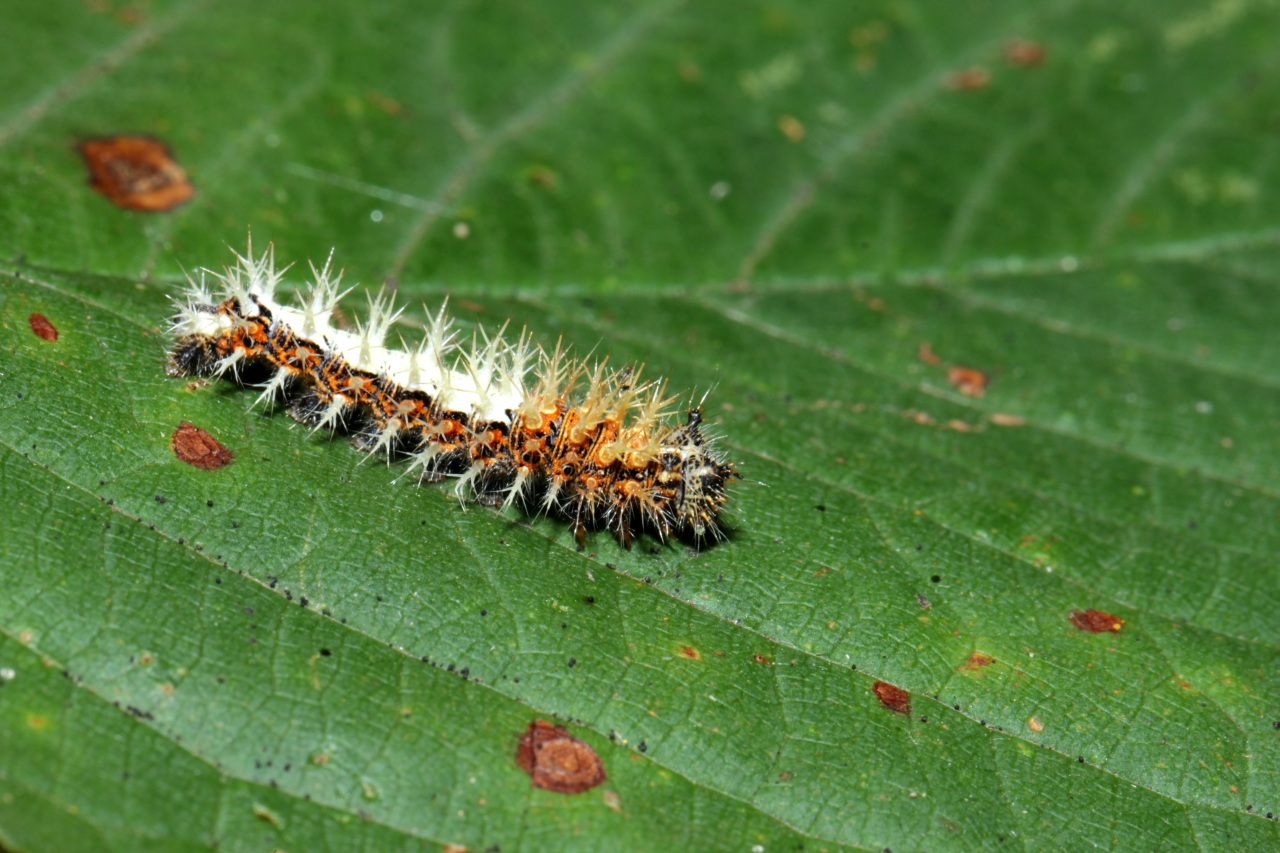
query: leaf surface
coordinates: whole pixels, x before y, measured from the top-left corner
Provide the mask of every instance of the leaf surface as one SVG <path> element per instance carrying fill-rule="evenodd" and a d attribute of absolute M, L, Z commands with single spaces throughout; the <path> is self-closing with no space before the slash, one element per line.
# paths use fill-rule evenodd
<path fill-rule="evenodd" d="M 13 851 L 486 850 L 1266 849 L 1280 845 L 1280 622 L 1280 337 L 1280 204 L 1276 195 L 1280 10 L 1268 2 L 1071 3 L 569 3 L 307 4 L 284 13 L 247 3 L 83 4 L 55 0 L 10 11 L 14 49 L 0 59 L 0 235 L 0 776 L 0 844 Z M 221 266 L 249 227 L 284 260 L 323 259 L 333 246 L 350 282 L 392 283 L 419 323 L 447 292 L 462 320 L 493 332 L 504 323 L 646 370 L 707 399 L 724 447 L 746 476 L 731 502 L 729 541 L 701 551 L 646 539 L 624 552 L 602 531 L 579 553 L 562 521 L 470 507 L 252 404 L 252 392 L 164 377 L 165 319 L 185 269 Z M 144 132 L 166 143 L 197 189 L 193 201 L 168 213 L 129 213 L 88 188 L 77 141 Z M 608 779 L 573 796 L 534 789 L 514 758 L 519 737 L 535 719 L 557 720 L 601 756 Z M 204 428 L 235 454 L 227 468 L 202 471 L 176 460 L 169 441 L 182 421 Z M 1089 609 L 1122 622 L 1119 632 L 1080 630 Z M 886 684 L 908 693 L 909 714 L 888 707 Z M 32 331 L 33 313 L 58 330 L 52 343 Z"/>

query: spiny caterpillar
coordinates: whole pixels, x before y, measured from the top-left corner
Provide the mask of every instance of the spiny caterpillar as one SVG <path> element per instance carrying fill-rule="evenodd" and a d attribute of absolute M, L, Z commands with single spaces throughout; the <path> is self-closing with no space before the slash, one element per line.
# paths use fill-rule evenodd
<path fill-rule="evenodd" d="M 690 407 L 684 424 L 670 423 L 672 402 L 662 380 L 639 381 L 639 367 L 612 368 L 569 357 L 559 344 L 549 353 L 523 332 L 513 345 L 479 331 L 464 347 L 443 307 L 428 321 L 425 338 L 405 351 L 386 346 L 389 329 L 402 312 L 381 296 L 369 298 L 369 315 L 350 332 L 333 324 L 342 275 L 331 272 L 332 256 L 299 293 L 301 308 L 276 302 L 276 291 L 287 269 L 276 269 L 273 247 L 255 258 L 251 240 L 246 254 L 219 273 L 204 269 L 193 277 L 172 321 L 173 342 L 165 369 L 170 376 L 229 375 L 243 385 L 262 377 L 260 401 L 288 400 L 288 413 L 301 424 L 350 432 L 354 446 L 369 453 L 405 456 L 424 482 L 457 477 L 456 495 L 492 506 L 520 505 L 568 518 L 580 549 L 588 529 L 605 525 L 629 549 L 634 532 L 646 528 L 661 538 L 681 536 L 700 544 L 723 536 L 716 519 L 727 500 L 727 483 L 740 477 L 733 465 L 721 458 L 702 429 L 701 405 Z"/>

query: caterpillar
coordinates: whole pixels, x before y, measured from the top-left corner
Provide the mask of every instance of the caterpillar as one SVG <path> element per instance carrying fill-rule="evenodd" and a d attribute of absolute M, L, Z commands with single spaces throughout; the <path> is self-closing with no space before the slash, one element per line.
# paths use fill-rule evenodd
<path fill-rule="evenodd" d="M 724 459 L 703 427 L 703 401 L 686 409 L 684 423 L 673 422 L 675 396 L 668 396 L 664 380 L 640 380 L 641 366 L 616 367 L 571 357 L 560 342 L 547 351 L 523 331 L 513 343 L 477 330 L 465 344 L 447 313 L 447 302 L 429 318 L 422 341 L 400 350 L 387 345 L 388 335 L 403 311 L 382 295 L 368 297 L 368 315 L 348 330 L 335 323 L 342 273 L 332 271 L 333 253 L 298 292 L 298 307 L 276 301 L 286 270 L 276 267 L 274 245 L 255 257 L 251 239 L 247 251 L 219 273 L 205 268 L 187 276 L 188 290 L 176 299 L 166 369 L 169 376 L 220 376 L 261 390 L 258 402 L 286 401 L 288 415 L 305 425 L 351 434 L 351 444 L 367 453 L 404 458 L 421 483 L 454 477 L 459 500 L 506 508 L 513 505 L 567 519 L 580 550 L 585 547 L 587 530 L 605 527 L 628 549 L 637 530 L 649 530 L 660 538 L 679 537 L 701 546 L 725 536 L 718 522 L 732 480 L 741 479 L 734 464 Z"/>

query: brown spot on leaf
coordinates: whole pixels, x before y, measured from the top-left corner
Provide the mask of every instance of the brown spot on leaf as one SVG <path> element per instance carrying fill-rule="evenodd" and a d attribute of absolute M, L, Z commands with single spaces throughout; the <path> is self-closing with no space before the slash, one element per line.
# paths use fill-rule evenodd
<path fill-rule="evenodd" d="M 1028 719 L 1027 724 L 1028 727 L 1032 732 L 1039 733 L 1044 730 L 1044 723 L 1037 717 L 1034 716 Z"/>
<path fill-rule="evenodd" d="M 988 69 L 982 66 L 975 66 L 970 68 L 952 72 L 946 76 L 944 82 L 947 88 L 956 91 L 975 91 L 987 88 L 991 81 L 991 75 Z"/>
<path fill-rule="evenodd" d="M 442 853 L 468 853 L 468 848 L 464 845 L 450 843 L 446 843 L 443 848 Z"/>
<path fill-rule="evenodd" d="M 806 137 L 806 130 L 803 124 L 796 117 L 789 115 L 781 115 L 778 120 L 778 127 L 781 133 L 792 143 L 799 143 Z"/>
<path fill-rule="evenodd" d="M 366 91 L 366 100 L 373 106 L 389 116 L 399 116 L 404 113 L 405 109 L 402 103 L 394 98 L 377 90 L 370 89 Z"/>
<path fill-rule="evenodd" d="M 940 365 L 942 360 L 932 349 L 930 343 L 922 341 L 918 346 L 917 352 L 917 356 L 920 361 L 927 365 L 934 366 Z"/>
<path fill-rule="evenodd" d="M 769 666 L 773 665 L 773 660 L 768 656 L 761 654 L 753 654 L 752 658 L 755 663 Z"/>
<path fill-rule="evenodd" d="M 873 690 L 883 706 L 897 713 L 905 715 L 910 714 L 910 694 L 901 688 L 881 681 L 876 681 L 873 686 Z"/>
<path fill-rule="evenodd" d="M 549 167 L 541 164 L 536 164 L 528 167 L 525 171 L 525 178 L 532 184 L 543 189 L 551 190 L 557 188 L 560 182 L 559 174 Z"/>
<path fill-rule="evenodd" d="M 1074 611 L 1068 616 L 1072 625 L 1080 630 L 1092 633 L 1119 632 L 1125 621 L 1107 612 L 1092 609 Z"/>
<path fill-rule="evenodd" d="M 1008 427 L 1020 427 L 1026 425 L 1026 419 L 1022 417 L 1005 413 L 997 413 L 991 415 L 989 419 L 991 423 L 997 426 Z"/>
<path fill-rule="evenodd" d="M 55 326 L 43 315 L 39 313 L 32 313 L 28 319 L 31 330 L 38 337 L 50 343 L 56 342 L 58 338 L 58 332 Z"/>
<path fill-rule="evenodd" d="M 86 140 L 78 147 L 90 172 L 90 186 L 118 206 L 126 209 L 151 212 L 169 211 L 192 198 L 195 191 L 186 174 L 163 142 L 147 136 L 115 136 Z"/>
<path fill-rule="evenodd" d="M 966 662 L 956 668 L 961 671 L 978 671 L 990 665 L 994 659 L 989 655 L 978 652 L 973 652 Z"/>
<path fill-rule="evenodd" d="M 1041 65 L 1047 56 L 1047 50 L 1044 44 L 1032 40 L 1016 39 L 1006 43 L 1004 50 L 1004 57 L 1009 64 L 1019 67 L 1033 67 Z"/>
<path fill-rule="evenodd" d="M 597 786 L 605 781 L 606 776 L 601 759 L 591 747 L 568 734 L 564 727 L 535 719 L 521 737 L 515 756 L 517 765 L 530 775 L 534 787 L 565 794 L 577 794 Z"/>
<path fill-rule="evenodd" d="M 188 422 L 182 422 L 172 435 L 171 446 L 176 457 L 180 460 L 202 470 L 215 470 L 229 464 L 233 458 L 233 453 L 206 431 Z"/>
<path fill-rule="evenodd" d="M 956 365 L 948 368 L 947 379 L 959 392 L 967 396 L 976 397 L 982 397 L 991 379 L 988 374 L 978 369 Z"/>
<path fill-rule="evenodd" d="M 685 645 L 679 650 L 679 654 L 683 657 L 692 660 L 701 660 L 703 656 L 699 650 L 694 647 Z"/>

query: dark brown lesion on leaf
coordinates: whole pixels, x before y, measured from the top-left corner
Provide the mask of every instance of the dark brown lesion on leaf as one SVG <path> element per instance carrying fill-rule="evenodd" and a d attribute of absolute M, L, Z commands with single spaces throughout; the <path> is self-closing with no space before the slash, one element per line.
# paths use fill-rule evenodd
<path fill-rule="evenodd" d="M 602 760 L 592 747 L 570 735 L 564 727 L 536 719 L 521 736 L 515 757 L 517 765 L 529 775 L 534 786 L 542 789 L 565 794 L 578 794 L 602 784 L 606 778 Z"/>
<path fill-rule="evenodd" d="M 876 681 L 873 686 L 873 690 L 881 704 L 893 712 L 905 715 L 910 714 L 910 694 L 905 690 L 897 686 L 880 681 Z"/>
<path fill-rule="evenodd" d="M 1069 620 L 1073 626 L 1080 630 L 1092 633 L 1114 632 L 1118 633 L 1124 625 L 1124 620 L 1109 613 L 1090 608 L 1086 610 L 1075 610 L 1069 616 Z"/>
<path fill-rule="evenodd" d="M 56 342 L 59 334 L 57 328 L 43 315 L 39 313 L 32 313 L 29 318 L 29 325 L 33 333 L 38 337 L 50 343 Z"/>
<path fill-rule="evenodd" d="M 182 422 L 172 435 L 171 446 L 176 457 L 180 460 L 202 470 L 215 470 L 229 464 L 233 458 L 232 452 L 205 430 L 188 422 Z"/>
<path fill-rule="evenodd" d="M 965 663 L 957 667 L 958 671 L 973 672 L 981 670 L 993 663 L 994 659 L 993 657 L 984 653 L 975 651 L 970 656 Z"/>
<path fill-rule="evenodd" d="M 120 135 L 83 140 L 77 147 L 88 168 L 90 186 L 120 208 L 148 212 L 163 212 L 171 210 L 191 199 L 196 193 L 184 170 L 164 143 L 150 136 L 136 135 Z"/>

